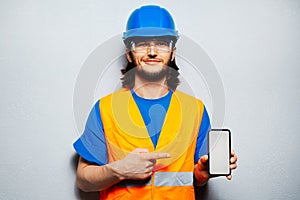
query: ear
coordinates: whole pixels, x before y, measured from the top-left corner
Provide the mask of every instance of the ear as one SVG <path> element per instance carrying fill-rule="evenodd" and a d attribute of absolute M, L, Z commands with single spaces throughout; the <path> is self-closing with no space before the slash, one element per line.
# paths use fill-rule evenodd
<path fill-rule="evenodd" d="M 132 60 L 130 56 L 129 53 L 130 52 L 129 49 L 126 49 L 126 55 L 127 59 L 131 64 Z"/>
<path fill-rule="evenodd" d="M 176 47 L 174 47 L 172 53 L 171 61 L 173 61 L 175 59 L 176 51 Z"/>

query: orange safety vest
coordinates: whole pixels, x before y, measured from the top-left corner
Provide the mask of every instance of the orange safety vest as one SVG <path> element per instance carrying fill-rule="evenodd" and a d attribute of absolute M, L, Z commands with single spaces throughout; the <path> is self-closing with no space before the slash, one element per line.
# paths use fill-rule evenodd
<path fill-rule="evenodd" d="M 130 90 L 126 89 L 122 89 L 101 99 L 99 106 L 107 144 L 109 163 L 123 158 L 136 148 L 148 148 L 150 152 L 166 152 L 171 154 L 171 158 L 161 159 L 157 160 L 152 176 L 146 180 L 125 180 L 107 189 L 100 192 L 100 200 L 110 199 L 139 200 L 153 200 L 195 199 L 193 183 L 194 158 L 197 136 L 201 122 L 204 106 L 202 102 L 193 97 L 176 90 L 173 94 L 171 100 L 160 135 L 156 148 L 154 147 L 139 110 L 131 94 Z"/>

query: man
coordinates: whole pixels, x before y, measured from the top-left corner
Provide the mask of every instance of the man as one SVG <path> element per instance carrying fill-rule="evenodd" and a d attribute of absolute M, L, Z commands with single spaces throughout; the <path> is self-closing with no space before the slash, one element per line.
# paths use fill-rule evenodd
<path fill-rule="evenodd" d="M 210 124 L 207 112 L 202 102 L 193 97 L 176 90 L 179 83 L 178 74 L 178 68 L 175 61 L 176 45 L 178 34 L 174 26 L 174 22 L 168 11 L 158 6 L 143 6 L 132 13 L 128 19 L 127 28 L 123 38 L 126 46 L 126 55 L 128 62 L 127 66 L 122 70 L 123 75 L 122 80 L 123 88 L 101 99 L 96 103 L 89 116 L 84 133 L 73 145 L 80 156 L 77 172 L 77 186 L 84 191 L 100 191 L 100 199 L 110 199 L 194 199 L 194 185 L 203 186 L 210 178 L 207 171 L 207 150 L 205 140 Z M 236 155 L 232 151 L 231 170 L 236 168 Z M 226 178 L 231 179 L 231 175 Z"/>

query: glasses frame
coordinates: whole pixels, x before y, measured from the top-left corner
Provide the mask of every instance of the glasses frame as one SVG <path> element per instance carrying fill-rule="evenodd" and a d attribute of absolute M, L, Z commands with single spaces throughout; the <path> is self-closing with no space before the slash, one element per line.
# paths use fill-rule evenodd
<path fill-rule="evenodd" d="M 131 41 L 130 43 L 130 47 L 131 51 L 133 51 L 139 53 L 144 53 L 148 52 L 149 48 L 153 46 L 154 48 L 155 46 L 156 51 L 160 53 L 162 53 L 171 52 L 173 49 L 173 43 L 174 43 L 171 39 L 170 41 L 156 40 L 151 40 L 149 41 Z M 156 41 L 160 41 L 168 43 L 168 48 L 160 48 L 156 45 L 155 44 L 153 45 L 149 44 L 152 42 L 158 42 Z M 137 43 L 141 43 L 139 42 L 144 42 L 148 45 L 146 46 L 142 49 L 137 50 L 136 45 Z"/>

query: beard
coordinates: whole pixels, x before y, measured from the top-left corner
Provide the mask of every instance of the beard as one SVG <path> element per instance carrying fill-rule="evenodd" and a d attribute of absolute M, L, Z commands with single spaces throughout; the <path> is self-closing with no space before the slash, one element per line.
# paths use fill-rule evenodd
<path fill-rule="evenodd" d="M 168 68 L 169 67 L 165 66 L 159 71 L 155 72 L 150 72 L 143 69 L 136 69 L 138 68 L 134 69 L 137 71 L 135 71 L 137 75 L 145 80 L 150 82 L 154 82 L 159 81 L 166 77 L 166 76 L 168 72 Z"/>

